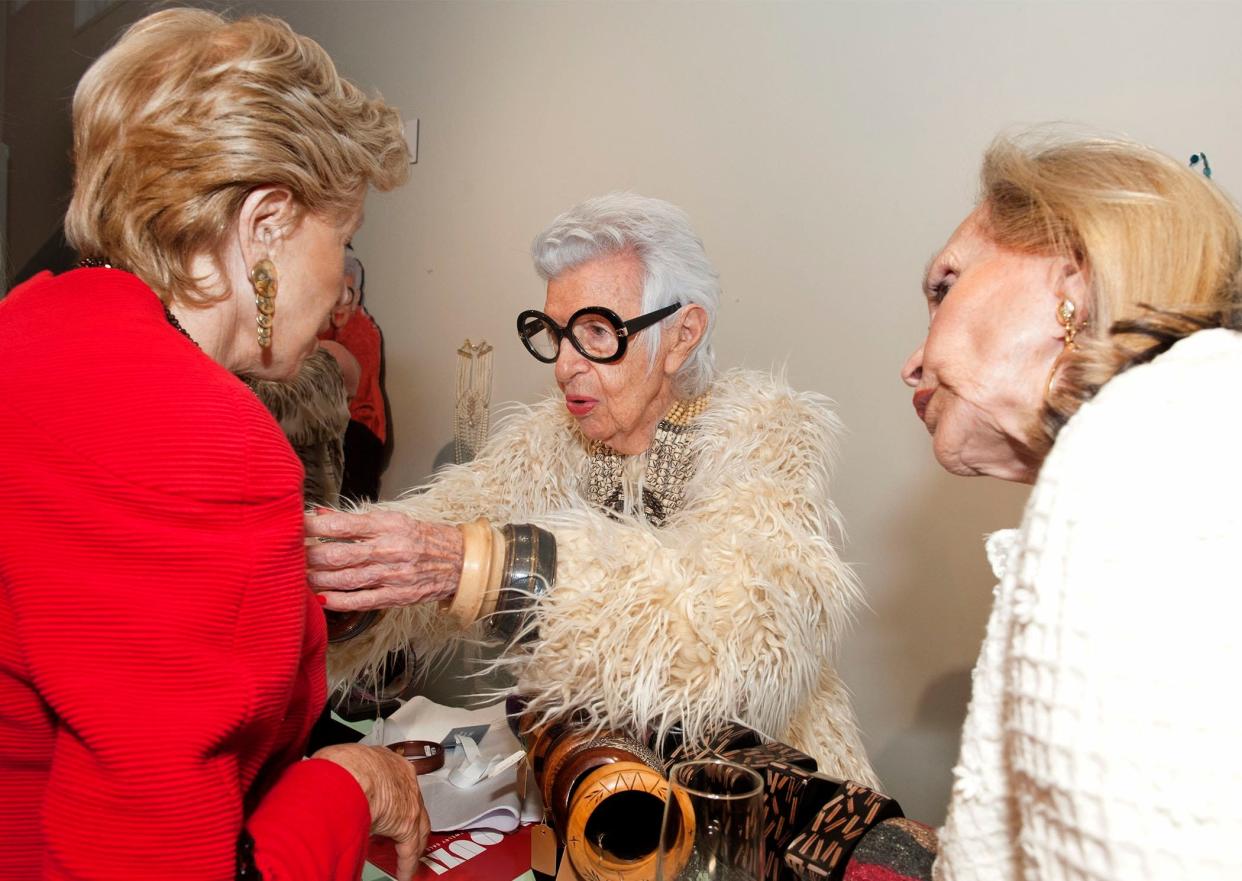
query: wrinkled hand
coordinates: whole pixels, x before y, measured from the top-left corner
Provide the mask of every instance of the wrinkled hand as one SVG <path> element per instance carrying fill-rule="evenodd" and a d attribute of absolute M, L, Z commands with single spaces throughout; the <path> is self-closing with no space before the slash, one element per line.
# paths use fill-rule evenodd
<path fill-rule="evenodd" d="M 357 514 L 326 511 L 305 516 L 306 533 L 312 540 L 306 550 L 309 584 L 325 598 L 326 609 L 337 611 L 357 611 L 406 605 L 450 596 L 455 592 L 462 569 L 463 543 L 461 532 L 455 527 L 420 521 L 400 512 L 380 510 Z"/>
<path fill-rule="evenodd" d="M 357 781 L 367 799 L 371 814 L 371 833 L 394 840 L 398 858 L 397 881 L 409 881 L 426 846 L 430 826 L 414 769 L 406 759 L 387 748 L 354 744 L 339 744 L 320 749 L 311 757 L 331 761 L 348 770 Z"/>

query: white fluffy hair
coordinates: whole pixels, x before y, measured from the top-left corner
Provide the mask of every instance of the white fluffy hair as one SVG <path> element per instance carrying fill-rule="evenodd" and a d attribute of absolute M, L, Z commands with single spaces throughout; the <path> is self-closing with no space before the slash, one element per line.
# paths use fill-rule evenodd
<path fill-rule="evenodd" d="M 688 398 L 702 394 L 716 377 L 715 355 L 711 342 L 720 298 L 719 278 L 684 210 L 668 202 L 630 192 L 615 192 L 586 200 L 561 214 L 533 240 L 532 254 L 536 270 L 543 279 L 550 280 L 572 268 L 604 255 L 633 249 L 641 260 L 645 273 L 641 313 L 646 314 L 677 302 L 685 306 L 695 303 L 705 309 L 708 318 L 702 340 L 673 379 L 678 395 Z M 640 338 L 648 348 L 652 364 L 659 349 L 662 322 L 644 331 Z"/>

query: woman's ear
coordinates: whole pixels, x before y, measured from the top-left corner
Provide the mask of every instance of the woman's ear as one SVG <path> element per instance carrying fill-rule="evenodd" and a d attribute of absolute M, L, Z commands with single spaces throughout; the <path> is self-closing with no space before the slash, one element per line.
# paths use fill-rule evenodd
<path fill-rule="evenodd" d="M 237 235 L 248 268 L 259 260 L 271 258 L 273 250 L 286 233 L 296 225 L 300 215 L 297 203 L 291 191 L 286 187 L 273 185 L 259 187 L 249 192 L 244 199 L 237 220 Z"/>
<path fill-rule="evenodd" d="M 1075 323 L 1081 328 L 1090 322 L 1092 309 L 1089 272 L 1081 262 L 1069 259 L 1065 259 L 1058 262 L 1056 284 L 1054 288 L 1058 295 L 1058 299 L 1063 298 L 1072 302 L 1074 309 L 1073 313 Z"/>
<path fill-rule="evenodd" d="M 674 375 L 686 362 L 702 340 L 707 330 L 708 317 L 705 308 L 696 304 L 687 304 L 677 314 L 677 324 L 665 334 L 674 338 L 665 359 L 665 374 Z"/>

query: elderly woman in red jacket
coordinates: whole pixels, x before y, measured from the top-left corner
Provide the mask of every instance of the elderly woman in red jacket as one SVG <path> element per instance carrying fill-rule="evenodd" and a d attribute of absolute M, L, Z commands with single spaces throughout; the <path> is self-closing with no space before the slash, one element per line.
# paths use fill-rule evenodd
<path fill-rule="evenodd" d="M 316 334 L 340 295 L 345 244 L 359 227 L 367 188 L 389 189 L 405 179 L 407 156 L 397 111 L 341 79 L 323 49 L 273 18 L 226 20 L 203 11 L 167 10 L 140 21 L 86 73 L 73 100 L 75 185 L 65 229 L 90 268 L 29 280 L 0 304 L 0 496 L 22 515 L 7 517 L 0 542 L 0 878 L 222 878 L 357 879 L 371 832 L 394 837 L 408 879 L 428 830 L 414 774 L 395 753 L 356 745 L 336 746 L 300 762 L 309 730 L 325 702 L 323 614 L 306 584 L 302 544 L 302 468 L 269 413 L 234 374 L 289 379 L 316 348 Z"/>

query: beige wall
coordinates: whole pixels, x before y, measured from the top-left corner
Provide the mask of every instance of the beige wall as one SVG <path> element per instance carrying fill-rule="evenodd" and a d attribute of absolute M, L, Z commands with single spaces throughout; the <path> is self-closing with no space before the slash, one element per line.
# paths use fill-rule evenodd
<path fill-rule="evenodd" d="M 785 368 L 792 383 L 834 396 L 847 427 L 834 491 L 851 533 L 844 554 L 857 563 L 870 603 L 842 654 L 842 672 L 854 691 L 869 750 L 887 784 L 912 815 L 934 822 L 942 816 L 973 662 L 991 598 L 981 536 L 1018 520 L 1025 491 L 998 483 L 948 478 L 939 472 L 897 371 L 926 326 L 918 283 L 925 261 L 971 205 L 979 153 L 999 129 L 1048 119 L 1087 123 L 1143 138 L 1179 156 L 1206 149 L 1223 187 L 1242 182 L 1242 140 L 1234 101 L 1242 67 L 1235 45 L 1242 9 L 1224 4 L 709 3 L 261 3 L 325 44 L 346 74 L 384 94 L 423 123 L 419 161 L 405 190 L 372 199 L 358 247 L 367 264 L 369 304 L 386 331 L 397 449 L 384 486 L 389 494 L 422 480 L 451 432 L 455 347 L 482 336 L 497 345 L 495 401 L 530 400 L 549 387 L 551 373 L 520 350 L 511 325 L 516 312 L 543 300 L 525 251 L 531 238 L 557 211 L 588 195 L 625 187 L 673 200 L 688 209 L 721 273 L 726 293 L 717 340 L 722 364 Z"/>

